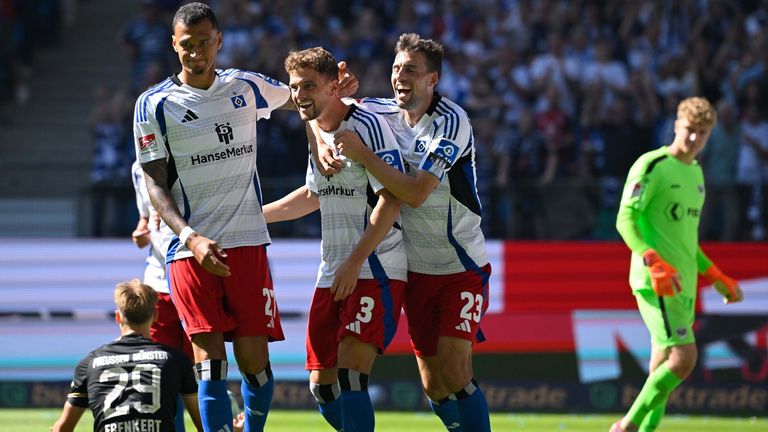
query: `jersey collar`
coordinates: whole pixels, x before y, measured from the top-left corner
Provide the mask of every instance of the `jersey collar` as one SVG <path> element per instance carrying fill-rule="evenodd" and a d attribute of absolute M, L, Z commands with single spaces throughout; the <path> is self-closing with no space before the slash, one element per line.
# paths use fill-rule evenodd
<path fill-rule="evenodd" d="M 427 108 L 426 113 L 428 116 L 432 116 L 435 110 L 438 103 L 442 100 L 442 96 L 436 91 L 434 91 L 432 101 L 429 107 Z"/>
<path fill-rule="evenodd" d="M 347 106 L 349 107 L 349 108 L 344 118 L 344 121 L 348 121 L 351 117 L 352 115 L 358 108 L 355 104 Z"/>
<path fill-rule="evenodd" d="M 213 93 L 219 85 L 220 79 L 218 72 L 215 72 L 214 80 L 211 86 L 207 89 L 201 89 L 190 86 L 180 81 L 177 74 L 173 74 L 170 78 L 171 81 L 178 86 L 189 90 L 196 93 L 205 95 Z"/>

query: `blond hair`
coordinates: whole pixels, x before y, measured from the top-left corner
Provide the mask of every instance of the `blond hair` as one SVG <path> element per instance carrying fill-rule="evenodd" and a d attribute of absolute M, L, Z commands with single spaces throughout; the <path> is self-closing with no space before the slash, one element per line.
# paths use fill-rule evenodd
<path fill-rule="evenodd" d="M 710 129 L 717 123 L 717 112 L 707 99 L 702 97 L 690 97 L 681 101 L 677 108 L 677 118 L 680 119 L 684 118 L 688 120 L 690 124 L 696 127 L 702 127 Z"/>
<path fill-rule="evenodd" d="M 156 305 L 158 300 L 158 296 L 155 290 L 138 279 L 122 282 L 117 284 L 114 291 L 114 301 L 117 308 L 126 324 L 141 325 L 153 319 Z"/>

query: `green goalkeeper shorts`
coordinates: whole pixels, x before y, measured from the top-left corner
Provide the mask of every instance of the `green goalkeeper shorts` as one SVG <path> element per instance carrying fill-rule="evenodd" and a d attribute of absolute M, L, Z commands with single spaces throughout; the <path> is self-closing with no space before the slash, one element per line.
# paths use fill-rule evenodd
<path fill-rule="evenodd" d="M 635 291 L 638 308 L 644 322 L 650 333 L 654 348 L 664 348 L 672 346 L 691 344 L 695 342 L 695 337 L 692 329 L 695 317 L 695 299 L 681 295 L 659 297 L 652 289 L 641 289 Z"/>

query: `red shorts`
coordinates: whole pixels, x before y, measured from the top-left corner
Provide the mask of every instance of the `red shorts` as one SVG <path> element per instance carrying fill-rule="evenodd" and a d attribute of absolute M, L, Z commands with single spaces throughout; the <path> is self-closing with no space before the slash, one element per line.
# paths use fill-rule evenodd
<path fill-rule="evenodd" d="M 191 336 L 198 333 L 224 333 L 227 340 L 243 336 L 268 336 L 270 341 L 284 339 L 267 259 L 265 246 L 254 246 L 226 249 L 227 257 L 224 261 L 230 268 L 231 275 L 227 277 L 216 276 L 203 269 L 193 257 L 174 261 L 168 265 L 168 275 L 174 302 L 187 334 Z"/>
<path fill-rule="evenodd" d="M 182 351 L 189 356 L 190 359 L 194 359 L 192 348 L 189 338 L 185 333 L 178 313 L 169 294 L 158 292 L 158 301 L 157 303 L 158 317 L 151 327 L 150 334 L 152 340 L 157 342 Z"/>
<path fill-rule="evenodd" d="M 306 370 L 321 370 L 337 367 L 338 344 L 344 336 L 351 336 L 376 347 L 381 355 L 394 337 L 400 316 L 406 282 L 397 280 L 388 280 L 384 284 L 374 279 L 359 280 L 351 295 L 343 300 L 334 302 L 329 288 L 316 288 L 310 309 L 306 342 L 307 357 Z"/>
<path fill-rule="evenodd" d="M 491 273 L 491 265 L 487 264 L 481 268 L 453 274 L 441 275 L 433 275 L 409 272 L 405 298 L 403 306 L 407 317 L 412 347 L 418 357 L 429 357 L 437 354 L 437 341 L 440 336 L 454 337 L 477 342 L 481 318 L 488 307 L 488 283 Z"/>

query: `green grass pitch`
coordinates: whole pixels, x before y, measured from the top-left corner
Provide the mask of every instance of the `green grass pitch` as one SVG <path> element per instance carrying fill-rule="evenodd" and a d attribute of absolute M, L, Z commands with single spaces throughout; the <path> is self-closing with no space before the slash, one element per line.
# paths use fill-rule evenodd
<path fill-rule="evenodd" d="M 560 431 L 603 432 L 608 430 L 612 422 L 619 418 L 619 415 L 553 414 L 510 414 L 496 413 L 491 416 L 492 430 L 497 431 L 526 431 L 555 432 Z M 678 432 L 735 431 L 744 432 L 759 431 L 763 432 L 768 430 L 768 418 L 730 418 L 699 416 L 666 416 L 658 432 L 671 431 Z M 34 432 L 47 431 L 57 418 L 60 411 L 56 409 L 0 409 L 0 432 Z M 430 413 L 376 412 L 376 431 L 381 432 L 426 431 L 444 431 L 436 416 Z M 288 411 L 276 410 L 269 413 L 267 424 L 267 431 L 292 432 L 327 431 L 331 430 L 318 413 L 309 411 Z M 86 413 L 81 420 L 75 432 L 92 432 L 93 419 L 90 413 Z M 187 431 L 195 431 L 188 420 Z"/>

